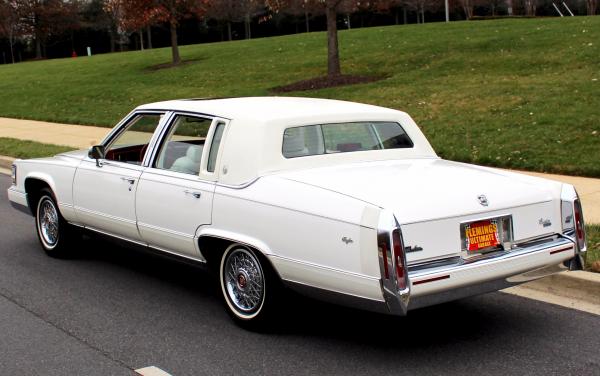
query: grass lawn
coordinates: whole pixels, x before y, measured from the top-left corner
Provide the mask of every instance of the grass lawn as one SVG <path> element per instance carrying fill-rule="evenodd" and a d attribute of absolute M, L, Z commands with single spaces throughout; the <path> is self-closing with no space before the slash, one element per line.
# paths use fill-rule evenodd
<path fill-rule="evenodd" d="M 41 143 L 30 141 L 26 141 L 9 138 L 0 137 L 0 155 L 8 156 L 16 158 L 34 158 L 51 156 L 63 152 L 72 150 L 74 149 L 67 146 L 60 146 Z"/>
<path fill-rule="evenodd" d="M 592 262 L 600 260 L 600 225 L 595 224 L 591 225 L 587 225 L 586 227 L 587 243 L 588 249 L 586 253 L 586 261 L 585 263 L 586 269 L 589 269 L 592 263 Z"/>
<path fill-rule="evenodd" d="M 535 19 L 518 19 L 424 24 L 348 30 L 340 33 L 342 71 L 348 74 L 387 76 L 379 82 L 290 94 L 353 100 L 405 110 L 416 119 L 440 155 L 444 158 L 502 167 L 600 177 L 600 16 Z M 324 33 L 311 33 L 271 38 L 181 47 L 182 58 L 198 60 L 179 68 L 152 70 L 148 68 L 170 60 L 170 49 L 160 49 L 36 62 L 0 66 L 0 116 L 110 126 L 137 105 L 148 102 L 175 98 L 268 95 L 271 88 L 322 75 L 326 68 L 326 37 Z"/>

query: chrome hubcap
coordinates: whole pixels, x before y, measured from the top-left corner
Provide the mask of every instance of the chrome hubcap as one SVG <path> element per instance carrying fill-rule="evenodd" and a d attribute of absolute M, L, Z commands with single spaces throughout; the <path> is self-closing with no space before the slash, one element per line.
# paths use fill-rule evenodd
<path fill-rule="evenodd" d="M 38 215 L 38 219 L 40 227 L 40 233 L 43 240 L 48 246 L 53 246 L 57 243 L 59 230 L 59 225 L 58 214 L 56 209 L 54 205 L 49 199 L 45 199 L 40 206 Z"/>
<path fill-rule="evenodd" d="M 258 309 L 262 303 L 264 292 L 264 279 L 262 270 L 258 261 L 253 254 L 244 249 L 236 249 L 227 257 L 224 267 L 224 280 L 229 300 L 234 304 L 236 308 L 245 313 L 249 313 Z"/>

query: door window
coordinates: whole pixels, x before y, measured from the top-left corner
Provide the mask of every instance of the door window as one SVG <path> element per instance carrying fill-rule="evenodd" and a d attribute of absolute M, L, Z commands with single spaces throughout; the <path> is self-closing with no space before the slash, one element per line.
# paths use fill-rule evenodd
<path fill-rule="evenodd" d="M 204 150 L 205 141 L 212 122 L 210 119 L 188 116 L 178 115 L 175 119 L 173 124 L 165 140 L 162 144 L 161 149 L 155 162 L 153 167 L 160 169 L 195 175 L 199 175 L 202 154 Z"/>
<path fill-rule="evenodd" d="M 105 159 L 134 164 L 141 165 L 153 135 L 158 126 L 163 114 L 145 114 L 138 116 L 130 122 L 126 130 L 117 136 L 107 149 Z"/>

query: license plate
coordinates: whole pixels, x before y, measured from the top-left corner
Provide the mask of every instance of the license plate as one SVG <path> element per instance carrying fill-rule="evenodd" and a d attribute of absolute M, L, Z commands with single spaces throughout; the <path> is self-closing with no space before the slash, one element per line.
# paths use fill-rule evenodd
<path fill-rule="evenodd" d="M 479 252 L 486 249 L 498 247 L 501 243 L 501 225 L 497 219 L 492 219 L 488 220 L 484 220 L 470 223 L 464 226 L 464 238 L 466 241 L 466 247 L 469 252 Z"/>

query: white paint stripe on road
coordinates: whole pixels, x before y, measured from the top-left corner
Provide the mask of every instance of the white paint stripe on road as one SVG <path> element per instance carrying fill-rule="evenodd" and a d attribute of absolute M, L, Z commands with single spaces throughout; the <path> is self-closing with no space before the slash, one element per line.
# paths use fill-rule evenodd
<path fill-rule="evenodd" d="M 141 375 L 144 376 L 172 376 L 172 375 L 155 366 L 148 366 L 150 367 L 146 367 L 135 370 L 136 373 Z"/>

